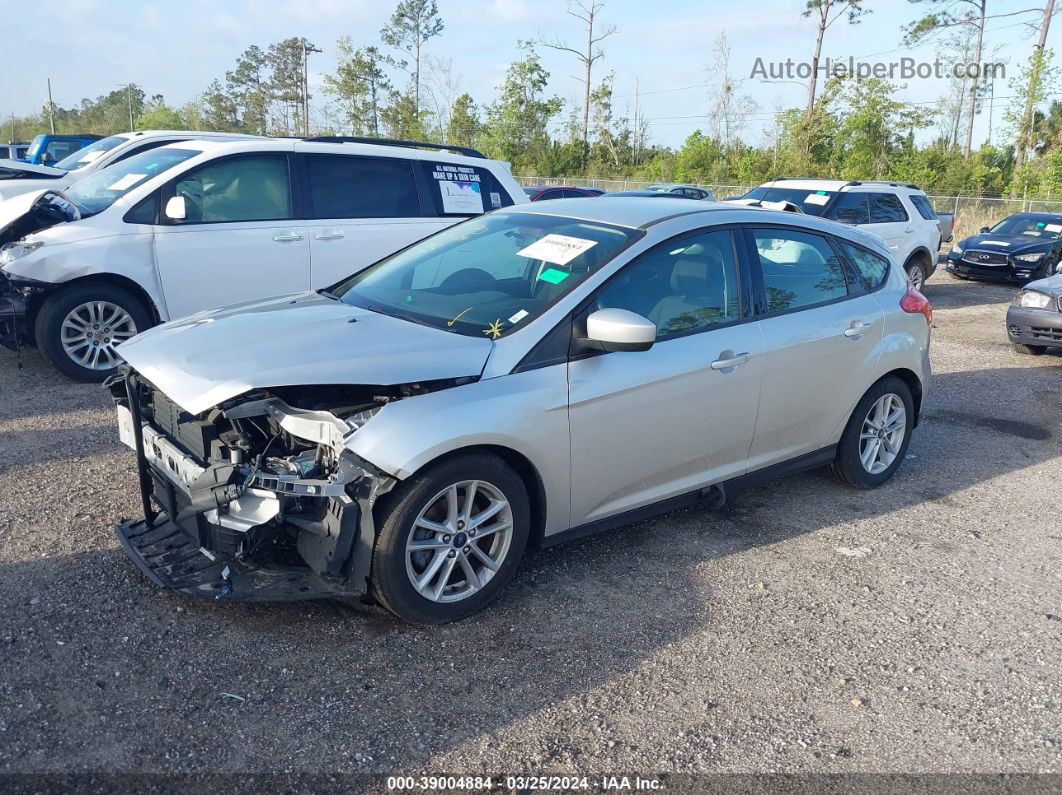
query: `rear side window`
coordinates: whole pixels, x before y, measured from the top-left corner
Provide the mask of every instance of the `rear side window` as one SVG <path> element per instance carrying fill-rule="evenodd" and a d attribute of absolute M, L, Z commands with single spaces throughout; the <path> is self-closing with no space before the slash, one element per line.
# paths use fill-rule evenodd
<path fill-rule="evenodd" d="M 908 220 L 908 215 L 897 195 L 885 193 L 868 193 L 868 197 L 870 209 L 870 224 L 885 223 L 903 222 Z"/>
<path fill-rule="evenodd" d="M 434 204 L 434 211 L 441 216 L 473 216 L 515 203 L 488 168 L 463 164 L 424 161 L 420 164 L 429 186 L 430 199 Z"/>
<path fill-rule="evenodd" d="M 284 154 L 266 154 L 223 159 L 212 162 L 191 170 L 175 181 L 175 195 L 185 197 L 187 219 L 182 223 L 208 223 L 277 220 L 286 220 L 292 217 L 287 158 Z"/>
<path fill-rule="evenodd" d="M 850 192 L 840 194 L 829 211 L 829 218 L 842 223 L 854 225 L 866 224 L 870 222 L 869 206 L 867 200 L 867 193 Z"/>
<path fill-rule="evenodd" d="M 927 220 L 936 220 L 936 213 L 932 205 L 926 196 L 919 194 L 912 194 L 909 198 L 921 217 Z"/>
<path fill-rule="evenodd" d="M 845 297 L 848 291 L 843 265 L 826 239 L 816 235 L 793 230 L 761 229 L 753 232 L 766 295 L 768 313 L 779 312 L 817 305 Z"/>
<path fill-rule="evenodd" d="M 844 253 L 855 267 L 859 286 L 862 290 L 871 291 L 880 286 L 888 273 L 889 263 L 885 258 L 860 248 L 841 242 L 841 247 Z"/>
<path fill-rule="evenodd" d="M 422 216 L 412 164 L 407 160 L 391 158 L 374 158 L 337 155 L 307 154 L 306 159 L 310 201 L 309 217 L 315 219 L 330 219 L 416 217 Z"/>

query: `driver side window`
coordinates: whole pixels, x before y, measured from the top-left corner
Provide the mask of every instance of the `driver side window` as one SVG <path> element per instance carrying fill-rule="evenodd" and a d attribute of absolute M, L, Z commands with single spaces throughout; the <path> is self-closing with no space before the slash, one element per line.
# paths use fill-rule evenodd
<path fill-rule="evenodd" d="M 225 159 L 205 164 L 182 175 L 175 183 L 175 195 L 184 197 L 186 206 L 186 223 L 204 223 L 283 220 L 292 219 L 287 159 L 284 154 L 269 154 Z"/>
<path fill-rule="evenodd" d="M 598 294 L 597 308 L 623 308 L 645 317 L 657 324 L 657 338 L 662 340 L 736 320 L 741 317 L 741 308 L 737 259 L 732 232 L 719 230 L 692 235 L 663 244 L 630 264 Z"/>

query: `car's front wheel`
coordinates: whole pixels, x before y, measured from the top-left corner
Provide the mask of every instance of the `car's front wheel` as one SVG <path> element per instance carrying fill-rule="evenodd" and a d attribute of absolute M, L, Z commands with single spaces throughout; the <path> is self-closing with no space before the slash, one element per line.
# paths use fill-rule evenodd
<path fill-rule="evenodd" d="M 459 619 L 484 607 L 512 580 L 527 544 L 530 525 L 530 507 L 523 481 L 500 457 L 485 453 L 475 453 L 443 461 L 400 483 L 377 507 L 376 521 L 379 530 L 374 549 L 371 575 L 372 593 L 382 606 L 401 618 L 412 623 L 437 624 Z"/>
<path fill-rule="evenodd" d="M 35 328 L 37 345 L 61 372 L 78 381 L 99 382 L 113 374 L 122 360 L 115 346 L 152 326 L 152 315 L 141 300 L 125 289 L 107 283 L 86 283 L 60 289 L 48 297 L 37 314 Z"/>
<path fill-rule="evenodd" d="M 905 456 L 910 443 L 915 417 L 914 404 L 910 389 L 901 378 L 890 376 L 875 383 L 862 398 L 852 414 L 839 442 L 836 458 L 829 468 L 831 475 L 838 481 L 857 488 L 866 489 L 874 488 L 886 482 L 897 470 Z"/>

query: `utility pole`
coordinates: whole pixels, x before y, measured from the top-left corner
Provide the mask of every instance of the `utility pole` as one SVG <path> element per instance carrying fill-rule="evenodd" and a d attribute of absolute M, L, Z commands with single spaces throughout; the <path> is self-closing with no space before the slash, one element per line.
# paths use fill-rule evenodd
<path fill-rule="evenodd" d="M 634 161 L 636 166 L 639 161 L 640 135 L 641 129 L 639 113 L 639 104 L 640 96 L 639 77 L 635 77 L 635 95 L 634 118 L 634 133 L 633 137 Z"/>
<path fill-rule="evenodd" d="M 1043 68 L 1043 55 L 1050 23 L 1054 10 L 1054 0 L 1047 0 L 1044 10 L 1038 43 L 1034 52 L 1034 58 L 1030 75 L 1022 124 L 1019 131 L 1015 154 L 1015 170 L 1020 169 L 1024 163 L 1026 152 L 1031 146 L 1033 137 L 1032 133 L 1034 106 L 1036 97 L 1039 91 Z"/>
<path fill-rule="evenodd" d="M 323 51 L 303 39 L 301 40 L 302 56 L 302 98 L 303 134 L 309 137 L 309 104 L 308 81 L 308 53 L 320 53 Z"/>
<path fill-rule="evenodd" d="M 133 125 L 133 118 L 131 94 L 132 83 L 126 85 L 127 96 L 129 127 L 129 131 L 132 132 L 134 128 Z"/>
<path fill-rule="evenodd" d="M 48 100 L 48 105 L 50 125 L 50 132 L 54 135 L 56 131 L 55 129 L 54 108 L 51 89 L 50 78 L 47 78 Z"/>

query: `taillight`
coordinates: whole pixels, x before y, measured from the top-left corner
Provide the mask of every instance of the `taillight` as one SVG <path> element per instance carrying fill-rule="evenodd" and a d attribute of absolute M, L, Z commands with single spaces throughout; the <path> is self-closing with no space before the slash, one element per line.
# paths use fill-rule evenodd
<path fill-rule="evenodd" d="M 903 311 L 910 313 L 921 313 L 926 319 L 927 323 L 931 325 L 933 317 L 932 306 L 926 297 L 912 285 L 908 285 L 905 293 L 900 302 L 900 306 Z"/>

